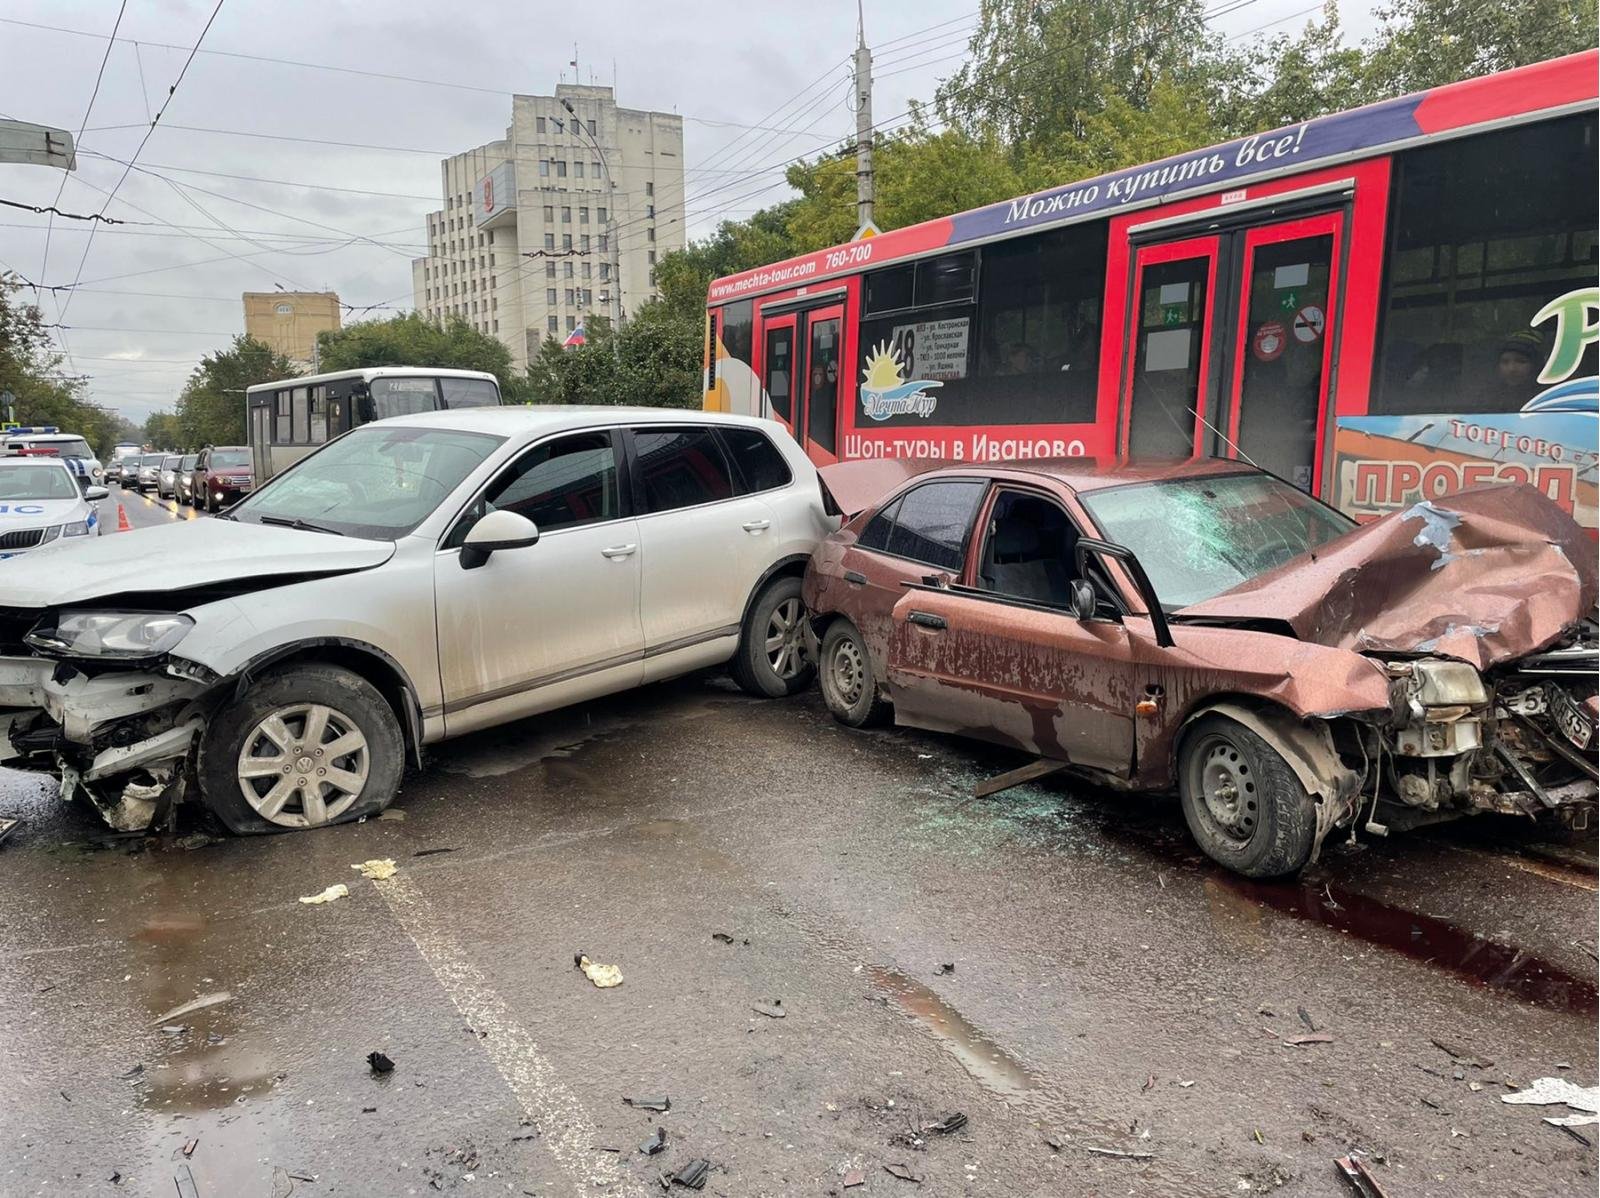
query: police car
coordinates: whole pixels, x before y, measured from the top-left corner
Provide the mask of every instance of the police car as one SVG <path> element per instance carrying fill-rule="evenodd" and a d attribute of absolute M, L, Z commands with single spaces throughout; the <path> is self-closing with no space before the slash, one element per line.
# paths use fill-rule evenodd
<path fill-rule="evenodd" d="M 95 502 L 107 496 L 107 489 L 94 483 L 81 490 L 77 478 L 65 459 L 54 457 L 0 456 L 0 561 L 40 547 L 100 535 L 101 525 Z"/>
<path fill-rule="evenodd" d="M 66 462 L 70 471 L 79 481 L 80 488 L 103 485 L 104 473 L 102 465 L 83 436 L 61 432 L 57 426 L 38 426 L 34 427 L 16 427 L 0 430 L 0 436 L 3 440 L 3 454 L 9 456 L 55 456 Z"/>

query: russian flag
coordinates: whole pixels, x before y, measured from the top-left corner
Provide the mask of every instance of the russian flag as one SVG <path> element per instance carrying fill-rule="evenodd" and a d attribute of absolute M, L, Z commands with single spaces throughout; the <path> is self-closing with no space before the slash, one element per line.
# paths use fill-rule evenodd
<path fill-rule="evenodd" d="M 584 325 L 580 322 L 563 342 L 563 348 L 571 348 L 583 346 L 586 342 Z"/>

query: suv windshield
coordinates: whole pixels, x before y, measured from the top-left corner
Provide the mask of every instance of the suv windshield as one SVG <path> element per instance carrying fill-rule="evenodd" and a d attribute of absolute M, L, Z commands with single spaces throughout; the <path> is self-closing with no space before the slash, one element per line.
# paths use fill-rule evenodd
<path fill-rule="evenodd" d="M 366 426 L 344 435 L 282 473 L 231 510 L 232 518 L 249 523 L 275 523 L 300 520 L 320 528 L 369 539 L 395 539 L 412 531 L 504 440 L 500 437 L 449 429 Z"/>
<path fill-rule="evenodd" d="M 54 465 L 47 466 L 0 461 L 0 500 L 56 500 L 77 498 L 79 493 L 75 480 L 67 469 Z"/>
<path fill-rule="evenodd" d="M 251 463 L 250 451 L 242 449 L 230 449 L 226 450 L 213 450 L 209 462 L 209 468 L 213 470 L 222 469 L 249 467 Z"/>
<path fill-rule="evenodd" d="M 1138 556 L 1164 609 L 1172 611 L 1223 593 L 1353 529 L 1354 523 L 1300 490 L 1266 474 L 1240 474 L 1131 485 L 1083 494 L 1079 497 L 1108 540 L 1126 546 Z"/>

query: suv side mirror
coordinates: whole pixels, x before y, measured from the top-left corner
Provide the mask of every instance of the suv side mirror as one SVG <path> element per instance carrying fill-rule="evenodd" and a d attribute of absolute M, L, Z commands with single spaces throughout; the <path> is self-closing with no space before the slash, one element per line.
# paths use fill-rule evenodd
<path fill-rule="evenodd" d="M 534 523 L 518 513 L 507 510 L 497 510 L 489 513 L 475 523 L 465 537 L 460 553 L 460 563 L 463 569 L 474 569 L 486 564 L 493 552 L 531 546 L 537 542 L 540 534 Z"/>
<path fill-rule="evenodd" d="M 1079 578 L 1070 582 L 1069 597 L 1069 609 L 1077 620 L 1087 620 L 1093 618 L 1096 612 L 1096 597 L 1092 584 L 1085 579 Z"/>

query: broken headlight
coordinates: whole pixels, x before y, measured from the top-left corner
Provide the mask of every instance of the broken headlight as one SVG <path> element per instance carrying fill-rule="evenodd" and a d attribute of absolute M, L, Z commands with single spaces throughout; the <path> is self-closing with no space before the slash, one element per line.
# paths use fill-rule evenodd
<path fill-rule="evenodd" d="M 32 647 L 47 653 L 79 657 L 134 660 L 153 658 L 167 653 L 178 644 L 195 622 L 185 614 L 69 611 L 42 622 L 23 638 Z"/>

